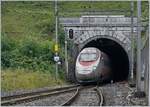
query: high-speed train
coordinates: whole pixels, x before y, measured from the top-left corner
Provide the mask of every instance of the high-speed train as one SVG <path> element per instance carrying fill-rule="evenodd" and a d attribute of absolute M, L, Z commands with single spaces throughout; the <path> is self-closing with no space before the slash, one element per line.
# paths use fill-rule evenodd
<path fill-rule="evenodd" d="M 86 83 L 97 82 L 102 81 L 100 82 L 110 81 L 111 79 L 111 74 L 112 76 L 111 70 L 110 61 L 107 55 L 98 49 L 93 47 L 87 47 L 89 48 L 84 48 L 79 54 L 77 57 L 76 62 L 75 72 L 76 80 L 80 83 Z"/>

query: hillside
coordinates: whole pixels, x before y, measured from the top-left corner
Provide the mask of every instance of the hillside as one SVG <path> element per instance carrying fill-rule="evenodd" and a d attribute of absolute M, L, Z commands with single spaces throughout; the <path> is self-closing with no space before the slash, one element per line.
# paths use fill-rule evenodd
<path fill-rule="evenodd" d="M 54 26 L 55 22 L 54 15 L 54 2 L 31 2 L 28 1 L 24 2 L 2 2 L 2 32 L 4 32 L 11 36 L 17 36 L 18 39 L 18 35 L 24 36 L 28 35 L 35 36 L 40 36 L 42 39 L 48 36 L 49 39 L 51 39 L 51 36 L 54 36 L 54 30 L 55 30 Z M 82 2 L 84 1 L 80 2 L 59 2 L 58 5 L 59 10 L 59 14 L 63 16 L 64 15 L 74 16 L 75 15 L 79 15 L 78 11 L 93 11 L 109 10 L 123 10 L 125 11 L 130 10 L 130 2 L 125 1 L 119 2 L 116 1 L 112 2 L 91 2 L 93 1 L 87 2 Z M 148 17 L 148 7 L 147 2 L 142 2 L 142 13 L 143 17 Z M 135 7 L 134 9 L 135 11 L 135 16 L 136 14 L 136 2 L 134 3 Z M 129 12 L 125 12 L 126 16 L 127 15 L 131 14 Z M 69 11 L 68 13 L 63 13 L 68 11 Z M 70 11 L 74 11 L 76 12 L 72 12 Z"/>

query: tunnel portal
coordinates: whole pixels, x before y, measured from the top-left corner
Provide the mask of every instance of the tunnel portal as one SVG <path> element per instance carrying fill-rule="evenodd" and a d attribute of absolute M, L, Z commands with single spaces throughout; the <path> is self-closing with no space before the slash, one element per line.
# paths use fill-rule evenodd
<path fill-rule="evenodd" d="M 71 42 L 73 46 L 73 47 L 69 44 L 70 48 L 72 48 L 72 51 L 68 51 L 68 55 L 70 52 L 72 60 L 67 64 L 68 68 L 67 68 L 69 72 L 67 72 L 69 80 L 74 80 L 75 82 L 75 73 L 74 75 L 75 70 L 74 65 L 75 67 L 75 61 L 78 54 L 81 50 L 82 49 L 88 47 L 95 47 L 106 53 L 110 57 L 112 64 L 112 70 L 114 74 L 114 80 L 117 81 L 128 79 L 129 75 L 131 75 L 130 72 L 132 68 L 131 67 L 131 22 L 130 17 L 121 16 L 115 15 L 105 15 L 107 16 L 99 15 L 94 16 L 90 15 L 84 15 L 80 17 L 64 18 L 60 18 L 60 24 L 63 25 L 65 33 L 66 33 L 66 40 L 70 43 Z M 134 26 L 134 30 L 133 32 L 135 36 L 137 33 L 137 27 L 136 29 L 137 21 L 137 17 L 133 18 Z M 72 29 L 72 33 L 68 32 Z"/>
<path fill-rule="evenodd" d="M 99 39 L 93 40 L 89 42 L 85 45 L 84 46 L 82 49 L 83 49 L 87 47 L 95 47 L 99 49 L 108 55 L 111 61 L 111 65 L 113 74 L 113 80 L 116 81 L 120 81 L 128 79 L 129 71 L 129 60 L 128 55 L 123 47 L 118 43 L 110 39 L 105 38 L 101 38 Z"/>

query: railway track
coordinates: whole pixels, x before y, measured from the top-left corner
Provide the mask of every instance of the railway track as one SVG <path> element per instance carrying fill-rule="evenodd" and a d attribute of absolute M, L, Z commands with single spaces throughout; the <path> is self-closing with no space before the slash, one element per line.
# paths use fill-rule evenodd
<path fill-rule="evenodd" d="M 77 87 L 79 87 L 79 85 L 73 85 L 71 86 L 62 87 L 58 88 L 52 89 L 40 91 L 35 92 L 25 93 L 17 95 L 14 95 L 1 97 L 1 104 L 2 106 L 11 105 L 18 104 L 26 102 L 28 102 L 38 99 L 48 97 L 50 96 L 59 94 L 73 91 L 76 91 Z"/>
<path fill-rule="evenodd" d="M 34 92 L 21 94 L 17 95 L 10 96 L 6 96 L 1 98 L 1 104 L 2 106 L 11 105 L 15 105 L 23 103 L 27 103 L 38 99 L 42 99 L 48 97 L 54 96 L 55 95 L 57 96 L 62 95 L 68 93 L 72 93 L 70 97 L 68 97 L 66 101 L 65 101 L 61 104 L 62 103 L 58 103 L 62 106 L 65 106 L 74 105 L 73 103 L 81 105 L 79 104 L 82 102 L 78 102 L 77 99 L 77 97 L 80 101 L 80 97 L 78 96 L 82 96 L 81 94 L 88 90 L 89 91 L 85 93 L 87 94 L 89 98 L 90 97 L 96 96 L 97 104 L 95 105 L 100 106 L 102 106 L 104 101 L 102 92 L 101 92 L 100 88 L 96 86 L 97 87 L 93 86 L 88 86 L 72 85 L 74 86 L 69 86 L 53 89 L 41 91 Z M 87 100 L 85 99 L 84 98 L 85 103 L 87 101 L 87 106 L 88 104 L 89 103 L 91 102 Z M 61 102 L 64 100 L 63 98 Z M 94 96 L 93 94 L 94 92 Z M 85 104 L 84 106 L 86 106 Z M 91 94 L 88 94 L 89 93 Z"/>
<path fill-rule="evenodd" d="M 103 106 L 104 102 L 104 99 L 103 94 L 100 88 L 97 86 L 93 88 L 93 86 L 91 87 L 92 86 L 88 87 L 78 87 L 74 95 L 69 98 L 66 102 L 61 105 L 62 106 L 67 106 L 72 105 L 75 101 L 76 104 L 74 105 L 78 104 L 77 105 L 81 103 L 82 102 L 77 102 L 81 100 L 80 99 L 78 96 L 82 93 L 81 90 L 85 90 L 89 88 L 90 88 L 89 94 L 92 90 L 93 93 L 93 89 L 95 91 L 97 96 L 97 100 L 98 100 L 96 105 L 99 106 Z M 89 100 L 84 99 L 85 102 Z M 78 101 L 75 100 L 78 98 Z M 83 105 L 86 106 L 88 105 Z M 88 97 L 90 97 L 89 95 Z"/>
<path fill-rule="evenodd" d="M 77 89 L 74 95 L 69 98 L 65 103 L 61 104 L 61 106 L 69 106 L 75 99 L 79 93 L 79 91 L 81 88 L 82 87 L 78 88 Z"/>
<path fill-rule="evenodd" d="M 98 105 L 101 106 L 105 105 L 104 104 L 104 97 L 102 92 L 100 88 L 96 87 L 94 90 L 96 91 L 99 99 Z"/>

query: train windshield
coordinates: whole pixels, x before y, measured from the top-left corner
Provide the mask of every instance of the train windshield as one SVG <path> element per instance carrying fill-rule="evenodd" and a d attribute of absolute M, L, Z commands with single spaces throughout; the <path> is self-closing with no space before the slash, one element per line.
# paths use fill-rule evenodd
<path fill-rule="evenodd" d="M 80 58 L 79 56 L 79 61 L 94 61 L 98 58 L 97 57 L 96 53 L 81 53 Z"/>

